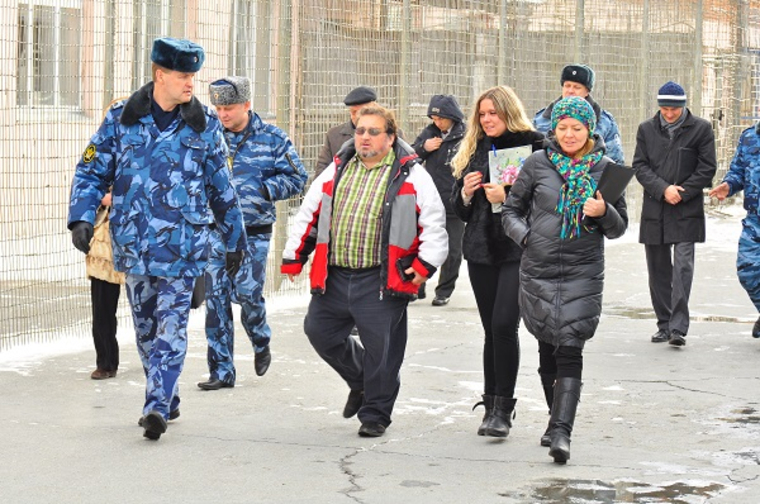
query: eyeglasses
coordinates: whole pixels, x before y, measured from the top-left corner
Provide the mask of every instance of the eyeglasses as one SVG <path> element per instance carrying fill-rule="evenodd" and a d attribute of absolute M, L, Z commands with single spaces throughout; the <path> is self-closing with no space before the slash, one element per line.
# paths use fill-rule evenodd
<path fill-rule="evenodd" d="M 375 137 L 385 132 L 384 130 L 377 128 L 369 128 L 359 127 L 355 129 L 355 134 L 359 136 L 363 136 L 365 133 L 369 133 L 370 136 Z"/>

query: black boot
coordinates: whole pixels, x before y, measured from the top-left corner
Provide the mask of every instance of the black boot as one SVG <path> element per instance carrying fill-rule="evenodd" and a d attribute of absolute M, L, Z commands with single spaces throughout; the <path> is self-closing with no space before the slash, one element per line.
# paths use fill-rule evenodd
<path fill-rule="evenodd" d="M 554 398 L 554 383 L 556 379 L 556 374 L 544 374 L 540 373 L 545 398 L 549 409 L 550 414 Z M 540 440 L 540 445 L 548 448 L 551 444 L 550 431 L 551 433 L 551 423 L 549 422 L 545 431 Z"/>
<path fill-rule="evenodd" d="M 487 427 L 491 419 L 493 413 L 494 403 L 494 395 L 482 395 L 483 400 L 475 404 L 472 409 L 475 410 L 478 406 L 483 405 L 486 410 L 481 424 L 476 433 L 480 436 L 485 436 Z"/>
<path fill-rule="evenodd" d="M 494 400 L 494 408 L 492 417 L 486 428 L 486 435 L 494 437 L 507 437 L 511 427 L 511 418 L 515 408 L 516 399 L 502 396 L 496 396 Z"/>
<path fill-rule="evenodd" d="M 570 457 L 570 439 L 576 414 L 577 405 L 580 399 L 582 383 L 580 379 L 564 377 L 557 379 L 554 389 L 554 400 L 551 413 L 550 425 L 551 429 L 551 438 L 549 455 L 554 458 L 554 463 L 565 464 Z"/>

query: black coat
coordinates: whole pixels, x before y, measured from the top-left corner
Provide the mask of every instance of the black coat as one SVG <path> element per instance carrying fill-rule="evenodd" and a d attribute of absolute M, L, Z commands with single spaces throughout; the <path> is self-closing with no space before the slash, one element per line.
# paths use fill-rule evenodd
<path fill-rule="evenodd" d="M 652 118 L 639 125 L 633 165 L 638 180 L 644 189 L 639 241 L 649 245 L 705 241 L 705 222 L 703 188 L 710 187 L 716 171 L 716 156 L 714 135 L 709 122 L 693 115 L 687 110 L 688 115 L 671 140 L 667 132 L 661 126 L 659 112 Z M 679 185 L 686 190 L 681 193 L 682 201 L 674 206 L 664 200 L 664 190 L 672 184 Z M 689 148 L 694 159 L 692 163 L 682 165 L 679 173 L 679 152 Z M 690 155 L 681 153 L 681 157 Z"/>
<path fill-rule="evenodd" d="M 423 146 L 426 140 L 441 137 L 441 131 L 435 124 L 431 124 L 424 128 L 412 145 L 413 148 L 423 162 L 434 182 L 446 209 L 447 216 L 454 216 L 454 211 L 451 202 L 451 195 L 455 180 L 452 174 L 452 168 L 450 163 L 457 151 L 458 146 L 465 132 L 465 125 L 461 122 L 455 122 L 451 130 L 438 149 L 431 152 L 426 151 Z"/>
<path fill-rule="evenodd" d="M 464 205 L 462 191 L 465 174 L 479 170 L 483 175 L 483 182 L 489 181 L 489 169 L 488 154 L 492 147 L 494 141 L 487 136 L 480 140 L 468 166 L 456 182 L 452 198 L 453 207 L 457 216 L 467 223 L 463 240 L 463 255 L 466 260 L 478 264 L 494 266 L 509 262 L 519 261 L 522 253 L 521 248 L 506 235 L 502 226 L 500 213 L 492 213 L 492 206 L 481 189 L 475 192 L 469 206 Z M 499 149 L 530 145 L 536 150 L 541 148 L 544 138 L 542 133 L 533 131 L 515 133 L 509 132 L 495 140 Z"/>
<path fill-rule="evenodd" d="M 585 341 L 594 335 L 601 313 L 604 276 L 604 239 L 620 237 L 626 231 L 628 220 L 624 196 L 612 204 L 608 202 L 605 216 L 589 220 L 590 232 L 583 228 L 579 237 L 561 240 L 561 215 L 556 211 L 560 190 L 565 181 L 548 158 L 545 151 L 539 151 L 528 158 L 503 207 L 502 216 L 504 229 L 512 240 L 525 245 L 520 268 L 520 290 L 519 299 L 521 314 L 527 328 L 537 339 L 555 346 L 583 347 Z M 604 156 L 601 161 L 591 168 L 590 174 L 597 182 L 606 164 L 613 162 Z M 597 140 L 595 150 L 604 149 L 603 141 Z"/>

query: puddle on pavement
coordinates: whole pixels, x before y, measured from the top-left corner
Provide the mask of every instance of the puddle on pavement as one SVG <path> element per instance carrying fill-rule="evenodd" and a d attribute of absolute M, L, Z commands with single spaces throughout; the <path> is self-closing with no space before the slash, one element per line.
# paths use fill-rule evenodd
<path fill-rule="evenodd" d="M 750 407 L 745 407 L 743 408 L 735 409 L 730 412 L 732 416 L 724 418 L 719 418 L 718 420 L 728 423 L 745 425 L 750 424 L 760 424 L 760 412 L 754 408 Z"/>
<path fill-rule="evenodd" d="M 604 305 L 604 315 L 632 319 L 654 319 L 654 313 L 651 308 L 637 308 L 624 305 Z M 711 315 L 692 315 L 690 319 L 694 322 L 716 322 L 739 323 L 754 323 L 754 320 L 747 320 L 733 316 Z"/>
<path fill-rule="evenodd" d="M 539 503 L 544 502 L 554 504 L 605 504 L 628 503 L 650 504 L 661 503 L 689 504 L 698 499 L 714 497 L 726 487 L 718 483 L 702 483 L 676 482 L 665 485 L 652 485 L 641 482 L 631 481 L 607 482 L 596 480 L 565 480 L 556 479 L 546 481 L 545 484 L 533 488 L 530 495 L 505 493 L 499 495 L 519 499 L 528 498 L 532 502 Z"/>

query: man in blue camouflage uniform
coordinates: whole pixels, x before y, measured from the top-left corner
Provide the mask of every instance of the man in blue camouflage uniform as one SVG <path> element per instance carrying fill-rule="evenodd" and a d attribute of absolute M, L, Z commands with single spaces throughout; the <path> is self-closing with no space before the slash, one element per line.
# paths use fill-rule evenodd
<path fill-rule="evenodd" d="M 760 313 L 760 208 L 759 204 L 760 196 L 760 122 L 757 125 L 747 129 L 741 134 L 736 151 L 728 172 L 721 183 L 709 192 L 710 197 L 716 197 L 721 201 L 743 190 L 744 194 L 744 208 L 747 212 L 747 216 L 742 220 L 743 229 L 738 244 L 737 270 L 738 278 L 758 311 Z M 760 339 L 760 315 L 753 327 L 752 336 Z"/>
<path fill-rule="evenodd" d="M 115 269 L 126 273 L 127 294 L 132 308 L 138 350 L 147 379 L 145 403 L 140 423 L 147 438 L 156 440 L 167 430 L 167 421 L 179 416 L 178 379 L 182 370 L 187 347 L 187 326 L 191 297 L 196 278 L 203 274 L 208 259 L 210 227 L 215 219 L 227 251 L 227 268 L 233 272 L 240 268 L 246 246 L 242 213 L 226 167 L 227 152 L 218 118 L 193 96 L 193 76 L 203 65 L 204 51 L 198 44 L 182 39 L 161 38 L 155 40 L 152 48 L 153 80 L 124 100 L 113 105 L 82 156 L 73 179 L 68 224 L 75 247 L 86 253 L 92 236 L 95 212 L 103 196 L 112 185 L 112 206 L 110 221 Z"/>
<path fill-rule="evenodd" d="M 606 148 L 606 155 L 619 164 L 624 164 L 624 155 L 618 126 L 612 114 L 602 108 L 590 95 L 595 82 L 595 74 L 592 68 L 585 65 L 576 64 L 564 66 L 561 75 L 562 96 L 550 104 L 545 108 L 538 111 L 533 119 L 533 123 L 537 130 L 545 134 L 551 133 L 551 116 L 554 105 L 561 99 L 571 96 L 578 96 L 587 100 L 591 105 L 595 112 L 597 120 L 597 126 L 595 131 L 604 141 Z"/>
<path fill-rule="evenodd" d="M 233 360 L 234 348 L 234 327 L 231 304 L 235 302 L 241 305 L 242 324 L 254 348 L 254 366 L 257 376 L 264 376 L 271 362 L 270 346 L 271 330 L 267 323 L 263 288 L 273 223 L 276 219 L 275 202 L 300 194 L 307 179 L 307 174 L 288 136 L 277 127 L 264 123 L 259 116 L 251 111 L 250 82 L 247 77 L 229 76 L 210 84 L 210 98 L 224 127 L 224 136 L 229 148 L 228 166 L 232 172 L 232 180 L 238 194 L 244 217 L 248 241 L 248 249 L 240 271 L 232 279 L 225 270 L 224 245 L 219 239 L 215 243 L 206 273 L 206 332 L 208 344 L 207 356 L 210 374 L 208 381 L 198 383 L 198 387 L 205 390 L 214 390 L 235 386 L 236 374 Z"/>

